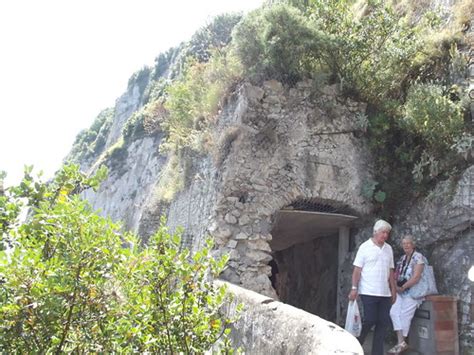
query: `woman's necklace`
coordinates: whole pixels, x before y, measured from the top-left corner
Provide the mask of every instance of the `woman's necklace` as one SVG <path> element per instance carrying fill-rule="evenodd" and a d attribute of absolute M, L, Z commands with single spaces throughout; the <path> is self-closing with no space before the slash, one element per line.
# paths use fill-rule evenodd
<path fill-rule="evenodd" d="M 401 278 L 404 279 L 409 265 L 411 261 L 411 259 L 415 251 L 414 249 L 409 256 L 405 255 L 402 265 L 402 267 Z M 408 257 L 408 261 L 407 259 Z"/>

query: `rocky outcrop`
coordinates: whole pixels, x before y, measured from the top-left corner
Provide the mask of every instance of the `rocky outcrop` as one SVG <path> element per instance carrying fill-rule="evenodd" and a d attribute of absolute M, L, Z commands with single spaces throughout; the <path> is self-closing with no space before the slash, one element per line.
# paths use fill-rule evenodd
<path fill-rule="evenodd" d="M 162 135 L 155 137 L 147 137 L 142 140 L 138 140 L 133 142 L 124 150 L 120 159 L 115 160 L 109 170 L 109 177 L 101 186 L 97 193 L 89 190 L 84 193 L 84 195 L 100 213 L 117 221 L 122 221 L 127 230 L 137 231 L 139 227 L 142 216 L 146 212 L 147 203 L 153 200 L 155 185 L 166 161 L 166 158 L 158 154 L 159 145 Z"/>
<path fill-rule="evenodd" d="M 458 313 L 461 347 L 472 346 L 474 326 L 473 319 L 474 285 L 468 278 L 468 272 L 474 261 L 474 165 L 466 170 L 457 183 L 449 182 L 440 183 L 432 192 L 429 197 L 412 206 L 408 213 L 400 216 L 396 222 L 393 240 L 395 245 L 399 244 L 404 234 L 411 234 L 415 237 L 417 245 L 433 266 L 440 294 L 455 296 L 458 300 Z"/>

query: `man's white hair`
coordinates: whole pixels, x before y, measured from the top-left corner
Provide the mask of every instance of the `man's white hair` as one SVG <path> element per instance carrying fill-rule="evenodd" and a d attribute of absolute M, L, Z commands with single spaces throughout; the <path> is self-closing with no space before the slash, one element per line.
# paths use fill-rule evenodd
<path fill-rule="evenodd" d="M 392 228 L 392 227 L 389 223 L 384 220 L 377 220 L 375 224 L 374 223 L 373 232 L 374 234 L 380 231 L 381 230 L 386 230 L 390 232 Z"/>

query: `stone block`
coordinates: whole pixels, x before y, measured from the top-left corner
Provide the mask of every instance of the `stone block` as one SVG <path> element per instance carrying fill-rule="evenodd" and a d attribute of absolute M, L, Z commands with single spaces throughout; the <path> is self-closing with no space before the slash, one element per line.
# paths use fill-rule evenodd
<path fill-rule="evenodd" d="M 281 93 L 284 91 L 284 87 L 283 86 L 279 81 L 275 80 L 267 80 L 269 81 L 265 81 L 263 84 L 264 89 L 279 93 Z"/>
<path fill-rule="evenodd" d="M 228 228 L 219 228 L 209 233 L 213 236 L 217 238 L 224 238 L 222 239 L 228 238 L 232 235 L 232 231 Z"/>
<path fill-rule="evenodd" d="M 265 193 L 269 191 L 268 187 L 263 185 L 259 185 L 255 184 L 254 186 L 253 184 L 253 189 L 259 192 L 261 192 Z"/>
<path fill-rule="evenodd" d="M 248 235 L 246 233 L 242 232 L 241 232 L 237 234 L 235 238 L 235 239 L 239 240 L 243 240 L 248 239 Z"/>
<path fill-rule="evenodd" d="M 263 98 L 264 94 L 264 90 L 261 88 L 248 84 L 243 87 L 244 95 L 251 101 L 255 102 L 259 101 Z"/>
<path fill-rule="evenodd" d="M 236 224 L 237 222 L 237 218 L 230 213 L 227 213 L 224 218 L 227 223 L 232 224 Z"/>
<path fill-rule="evenodd" d="M 248 243 L 247 244 L 250 249 L 260 250 L 264 251 L 271 252 L 271 249 L 269 245 L 266 241 L 260 239 L 258 240 L 254 240 L 248 241 Z"/>
<path fill-rule="evenodd" d="M 239 219 L 239 225 L 244 226 L 242 225 L 247 225 L 250 221 L 250 217 L 246 214 L 243 214 Z"/>
<path fill-rule="evenodd" d="M 226 246 L 229 248 L 234 249 L 237 245 L 239 243 L 235 240 L 229 240 L 229 241 Z"/>
<path fill-rule="evenodd" d="M 265 263 L 265 264 L 269 262 L 272 260 L 272 256 L 266 252 L 258 250 L 247 250 L 245 254 L 245 256 L 252 260 L 259 262 Z"/>
<path fill-rule="evenodd" d="M 280 98 L 278 96 L 274 95 L 269 95 L 264 98 L 265 102 L 270 103 L 268 104 L 272 105 L 272 110 L 274 110 L 279 111 L 280 109 L 281 108 L 275 109 L 274 105 L 280 103 Z"/>

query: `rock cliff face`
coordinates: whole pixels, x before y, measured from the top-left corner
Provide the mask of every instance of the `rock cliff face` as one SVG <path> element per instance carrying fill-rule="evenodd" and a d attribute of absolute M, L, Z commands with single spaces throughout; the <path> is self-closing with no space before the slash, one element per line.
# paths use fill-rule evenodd
<path fill-rule="evenodd" d="M 473 324 L 472 316 L 473 292 L 473 284 L 467 277 L 469 269 L 473 264 L 474 248 L 474 166 L 470 166 L 464 173 L 457 183 L 446 183 L 439 184 L 429 197 L 413 205 L 407 214 L 401 214 L 396 223 L 395 240 L 399 240 L 403 234 L 409 233 L 417 237 L 417 245 L 424 253 L 434 267 L 438 288 L 441 293 L 452 295 L 458 297 L 458 314 L 461 332 L 461 340 L 467 345 L 472 340 Z"/>
<path fill-rule="evenodd" d="M 360 134 L 365 105 L 341 96 L 335 86 L 315 87 L 314 83 L 305 80 L 289 90 L 276 81 L 267 81 L 260 88 L 243 83 L 231 97 L 215 122 L 214 132 L 215 150 L 213 154 L 185 152 L 185 158 L 189 163 L 184 187 L 167 203 L 159 199 L 156 192 L 163 176 L 168 157 L 159 153 L 158 148 L 164 136 L 160 133 L 133 141 L 127 148 L 121 162 L 111 165 L 110 176 L 98 192 L 85 195 L 98 208 L 114 219 L 125 221 L 125 228 L 149 235 L 159 226 L 161 216 L 167 216 L 167 223 L 171 228 L 184 227 L 183 244 L 194 250 L 200 247 L 209 235 L 215 239 L 217 253 L 230 253 L 230 261 L 222 277 L 233 283 L 320 315 L 334 322 L 342 319 L 356 247 L 371 236 L 371 228 L 376 217 L 372 213 L 372 205 L 361 193 L 363 186 L 371 177 L 371 157 Z M 406 232 L 417 237 L 418 245 L 434 266 L 440 293 L 459 296 L 459 321 L 461 337 L 467 345 L 472 339 L 472 283 L 466 278 L 473 256 L 474 167 L 470 167 L 458 183 L 438 185 L 431 197 L 412 204 L 409 210 L 400 211 L 395 220 L 391 245 L 397 245 Z M 120 126 L 130 114 L 140 106 L 140 97 L 132 87 L 117 103 L 116 116 L 107 144 L 111 146 L 119 137 Z M 315 221 L 316 216 L 351 216 L 350 222 L 343 224 L 349 231 L 344 244 L 337 226 L 332 228 L 326 219 Z M 290 212 L 303 214 L 306 219 L 295 219 Z"/>

